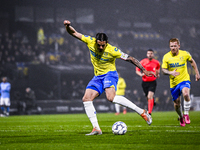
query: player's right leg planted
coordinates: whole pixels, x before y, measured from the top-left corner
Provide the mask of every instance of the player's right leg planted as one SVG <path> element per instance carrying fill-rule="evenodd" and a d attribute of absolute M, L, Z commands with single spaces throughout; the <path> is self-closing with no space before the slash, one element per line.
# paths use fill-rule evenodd
<path fill-rule="evenodd" d="M 100 130 L 95 129 L 97 128 L 93 128 L 92 132 L 88 134 L 86 134 L 87 136 L 90 135 L 101 135 L 102 133 L 102 131 Z"/>
<path fill-rule="evenodd" d="M 180 117 L 182 118 L 179 118 L 180 124 L 182 127 L 185 127 L 185 124 L 184 117 Z"/>
<path fill-rule="evenodd" d="M 146 121 L 148 125 L 151 125 L 152 121 L 152 118 L 150 114 L 145 110 L 144 111 L 141 115 L 142 118 Z"/>
<path fill-rule="evenodd" d="M 102 132 L 99 126 L 96 114 L 96 111 L 93 105 L 93 102 L 91 101 L 86 101 L 88 102 L 83 102 L 85 110 L 87 115 L 90 120 L 91 124 L 93 125 L 93 129 L 91 133 L 85 135 L 101 135 L 102 133 Z"/>

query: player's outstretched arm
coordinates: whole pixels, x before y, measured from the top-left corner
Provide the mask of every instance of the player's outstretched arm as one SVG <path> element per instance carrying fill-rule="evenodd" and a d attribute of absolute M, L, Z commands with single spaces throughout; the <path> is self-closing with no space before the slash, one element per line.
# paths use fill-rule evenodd
<path fill-rule="evenodd" d="M 81 40 L 82 36 L 82 34 L 78 32 L 71 26 L 71 22 L 69 20 L 65 20 L 64 23 L 64 24 L 66 28 L 66 30 L 69 34 L 78 39 Z"/>
<path fill-rule="evenodd" d="M 128 56 L 127 59 L 124 60 L 127 61 L 133 64 L 137 67 L 140 68 L 141 71 L 147 76 L 151 76 L 152 75 L 156 76 L 154 72 L 150 71 L 147 71 L 137 59 L 131 56 Z"/>
<path fill-rule="evenodd" d="M 189 61 L 191 64 L 191 65 L 193 68 L 196 74 L 196 81 L 199 81 L 200 79 L 199 71 L 196 63 L 194 59 L 193 58 Z"/>
<path fill-rule="evenodd" d="M 141 77 L 145 76 L 144 75 L 144 73 L 136 70 L 136 74 L 140 76 Z"/>

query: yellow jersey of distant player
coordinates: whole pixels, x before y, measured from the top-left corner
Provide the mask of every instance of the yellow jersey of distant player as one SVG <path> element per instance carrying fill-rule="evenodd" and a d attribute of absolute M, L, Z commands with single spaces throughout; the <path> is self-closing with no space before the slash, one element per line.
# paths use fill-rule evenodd
<path fill-rule="evenodd" d="M 97 76 L 105 74 L 110 71 L 116 71 L 116 69 L 115 62 L 116 58 L 120 58 L 122 54 L 121 55 L 121 51 L 118 48 L 113 46 L 108 43 L 107 44 L 106 48 L 105 48 L 104 52 L 99 52 L 97 48 L 96 41 L 97 40 L 93 37 L 85 35 L 82 35 L 82 36 L 81 40 L 86 43 L 89 49 L 90 53 L 91 61 L 93 65 L 94 69 L 94 73 L 96 77 Z"/>
<path fill-rule="evenodd" d="M 190 77 L 187 70 L 187 61 L 190 61 L 192 58 L 189 52 L 181 50 L 179 50 L 179 54 L 177 56 L 173 56 L 171 52 L 171 51 L 165 54 L 163 58 L 162 64 L 162 68 L 169 69 L 167 70 L 172 71 L 176 69 L 177 69 L 177 72 L 181 72 L 179 73 L 181 74 L 175 77 L 171 75 L 169 76 L 170 80 L 170 88 L 172 88 L 176 86 L 178 84 L 184 81 L 190 81 Z"/>
<path fill-rule="evenodd" d="M 125 93 L 126 83 L 124 79 L 121 77 L 120 76 L 117 84 L 117 88 L 116 95 L 123 95 L 124 97 Z"/>

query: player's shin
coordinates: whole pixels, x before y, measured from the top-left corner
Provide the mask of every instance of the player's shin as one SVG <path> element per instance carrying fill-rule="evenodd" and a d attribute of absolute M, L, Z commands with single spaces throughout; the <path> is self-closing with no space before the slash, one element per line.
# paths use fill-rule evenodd
<path fill-rule="evenodd" d="M 175 104 L 174 107 L 176 111 L 180 118 L 183 118 L 182 109 L 182 105 L 180 104 L 179 106 Z"/>
<path fill-rule="evenodd" d="M 151 114 L 153 109 L 154 103 L 154 99 L 149 99 L 148 102 L 148 110 L 149 114 Z"/>
<path fill-rule="evenodd" d="M 95 109 L 92 101 L 86 101 L 88 102 L 83 102 L 85 110 L 85 111 L 93 126 L 93 128 L 96 128 L 97 130 L 101 130 L 100 129 L 97 118 L 96 114 L 96 110 Z"/>
<path fill-rule="evenodd" d="M 129 100 L 126 98 L 122 96 L 118 96 L 118 95 L 114 97 L 113 103 L 116 103 L 131 109 L 135 111 L 139 114 L 141 115 L 144 111 L 144 110 L 140 108 L 133 103 Z"/>
<path fill-rule="evenodd" d="M 188 101 L 188 102 L 184 100 L 184 113 L 185 115 L 189 115 L 190 105 L 191 107 L 191 101 Z"/>
<path fill-rule="evenodd" d="M 115 104 L 116 113 L 120 113 L 120 105 L 119 104 Z"/>

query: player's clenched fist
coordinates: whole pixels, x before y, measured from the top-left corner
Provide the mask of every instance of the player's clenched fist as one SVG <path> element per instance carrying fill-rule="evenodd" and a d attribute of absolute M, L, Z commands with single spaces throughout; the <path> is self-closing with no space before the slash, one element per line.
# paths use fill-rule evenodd
<path fill-rule="evenodd" d="M 70 21 L 66 20 L 64 20 L 64 25 L 67 26 L 65 25 L 70 25 L 72 23 Z"/>

